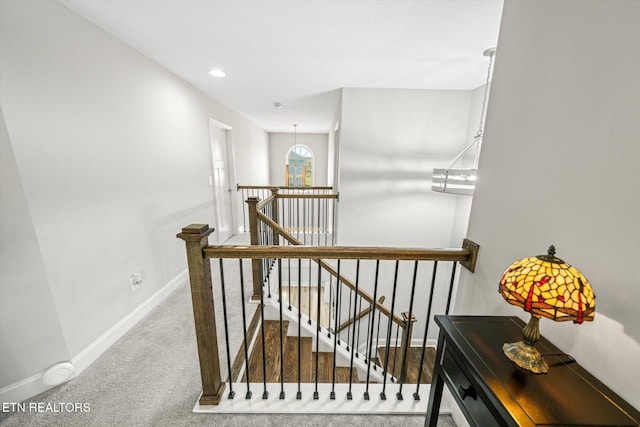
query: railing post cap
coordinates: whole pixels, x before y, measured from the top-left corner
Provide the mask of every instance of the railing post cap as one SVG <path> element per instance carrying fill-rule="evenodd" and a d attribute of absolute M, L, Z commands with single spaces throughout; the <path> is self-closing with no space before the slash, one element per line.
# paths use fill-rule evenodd
<path fill-rule="evenodd" d="M 247 203 L 258 203 L 260 200 L 260 198 L 256 196 L 251 196 L 247 198 Z"/>
<path fill-rule="evenodd" d="M 182 232 L 176 236 L 184 240 L 201 240 L 207 237 L 214 232 L 214 228 L 209 228 L 208 224 L 191 224 L 182 228 Z"/>
<path fill-rule="evenodd" d="M 404 321 L 407 322 L 409 319 L 409 313 L 407 312 L 403 312 L 401 313 Z M 416 322 L 417 320 L 414 314 L 412 312 L 410 321 L 412 322 Z"/>

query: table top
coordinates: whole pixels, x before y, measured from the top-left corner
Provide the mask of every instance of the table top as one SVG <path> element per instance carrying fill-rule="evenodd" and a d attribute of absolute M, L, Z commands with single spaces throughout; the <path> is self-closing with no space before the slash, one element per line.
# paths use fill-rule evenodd
<path fill-rule="evenodd" d="M 514 420 L 522 420 L 522 424 L 547 425 L 577 425 L 632 426 L 640 425 L 640 413 L 610 389 L 546 339 L 541 338 L 536 347 L 544 357 L 550 368 L 548 374 L 536 374 L 518 367 L 505 356 L 502 350 L 503 343 L 521 341 L 524 322 L 516 317 L 478 316 L 436 316 L 436 321 L 447 338 L 447 349 L 465 366 L 466 374 L 475 380 L 495 407 L 505 407 L 499 411 L 506 411 Z M 542 333 L 544 329 L 544 319 L 541 323 Z"/>

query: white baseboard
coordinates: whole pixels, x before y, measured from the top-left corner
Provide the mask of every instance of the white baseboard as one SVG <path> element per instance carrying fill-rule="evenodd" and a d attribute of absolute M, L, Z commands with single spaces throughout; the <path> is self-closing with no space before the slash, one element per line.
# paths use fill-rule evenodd
<path fill-rule="evenodd" d="M 17 403 L 50 389 L 53 386 L 45 385 L 42 381 L 44 371 L 39 373 L 18 382 L 11 384 L 0 389 L 0 401 L 4 403 Z"/>
<path fill-rule="evenodd" d="M 73 358 L 71 362 L 75 368 L 75 376 L 79 375 L 101 355 L 180 286 L 188 280 L 188 273 L 185 269 L 145 301 L 128 314 Z M 42 383 L 44 371 L 0 389 L 0 402 L 21 402 L 53 387 Z"/>
<path fill-rule="evenodd" d="M 101 355 L 141 320 L 146 316 L 182 284 L 188 280 L 188 271 L 185 269 L 143 303 L 137 307 L 72 359 L 72 362 L 78 375 L 88 367 Z"/>
<path fill-rule="evenodd" d="M 262 399 L 263 383 L 249 383 L 252 394 L 251 399 L 245 399 L 246 383 L 234 383 L 233 387 L 236 395 L 233 399 L 228 399 L 229 387 L 227 383 L 224 392 L 224 396 L 218 405 L 211 405 L 207 406 L 196 403 L 193 412 L 198 413 L 271 414 L 366 414 L 380 415 L 385 414 L 425 415 L 428 404 L 430 388 L 430 384 L 424 384 L 420 389 L 420 401 L 413 400 L 412 391 L 405 388 L 403 394 L 403 400 L 397 400 L 396 395 L 400 385 L 394 384 L 387 384 L 385 393 L 388 399 L 382 401 L 379 396 L 383 388 L 382 384 L 372 383 L 368 385 L 361 383 L 355 383 L 351 385 L 353 400 L 347 400 L 346 395 L 349 388 L 349 384 L 335 384 L 335 399 L 330 399 L 330 393 L 333 387 L 331 383 L 324 383 L 318 384 L 319 399 L 313 399 L 315 384 L 311 383 L 301 383 L 302 398 L 297 400 L 297 383 L 284 383 L 285 399 L 279 399 L 281 384 L 277 383 L 268 383 L 267 388 L 269 395 L 267 399 Z M 450 410 L 447 406 L 447 402 L 443 401 L 440 408 L 440 414 L 448 414 Z M 364 400 L 364 391 L 368 388 L 371 400 Z"/>

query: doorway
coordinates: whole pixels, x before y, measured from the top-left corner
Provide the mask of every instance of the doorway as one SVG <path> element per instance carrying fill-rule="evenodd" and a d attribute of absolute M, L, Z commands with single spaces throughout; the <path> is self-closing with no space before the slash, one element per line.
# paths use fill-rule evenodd
<path fill-rule="evenodd" d="M 210 180 L 210 184 L 213 188 L 214 203 L 216 216 L 216 223 L 215 232 L 219 244 L 223 243 L 233 235 L 233 209 L 232 187 L 234 180 L 233 149 L 231 137 L 231 127 L 214 119 L 210 119 L 210 136 L 212 159 L 212 176 Z"/>

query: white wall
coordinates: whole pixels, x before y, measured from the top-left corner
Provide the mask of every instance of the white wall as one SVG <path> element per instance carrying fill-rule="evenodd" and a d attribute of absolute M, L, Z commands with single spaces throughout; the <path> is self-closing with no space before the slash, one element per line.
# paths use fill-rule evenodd
<path fill-rule="evenodd" d="M 59 317 L 50 323 L 49 341 L 39 341 L 39 320 L 11 310 L 0 311 L 0 325 L 12 328 L 9 341 L 3 331 L 1 388 L 21 376 L 37 374 L 45 365 L 57 362 L 66 354 L 73 358 L 182 273 L 186 266 L 183 243 L 174 237 L 181 227 L 192 222 L 214 223 L 213 192 L 207 181 L 212 170 L 208 125 L 210 117 L 230 125 L 236 152 L 238 180 L 264 185 L 268 180 L 268 140 L 265 132 L 55 1 L 1 2 L 1 106 L 6 122 L 7 138 L 3 137 L 3 168 L 6 143 L 13 152 L 24 195 L 22 236 L 3 235 L 3 248 L 19 239 L 29 244 L 31 272 L 26 258 L 15 265 L 28 272 L 24 277 L 2 269 L 2 299 L 16 306 L 46 307 L 46 318 Z M 138 270 L 144 274 L 144 285 L 134 294 L 130 289 L 129 276 Z M 48 292 L 31 293 L 20 289 L 27 275 L 33 289 L 48 288 Z M 16 217 L 2 215 L 2 230 L 15 227 Z M 20 199 L 20 182 L 15 179 L 11 189 Z M 4 356 L 20 350 L 20 362 Z M 37 345 L 40 353 L 23 350 Z"/>
<path fill-rule="evenodd" d="M 339 206 L 338 245 L 384 246 L 433 248 L 450 247 L 458 198 L 465 197 L 439 193 L 431 191 L 431 176 L 433 167 L 445 167 L 467 144 L 467 133 L 472 97 L 472 91 L 395 90 L 391 89 L 343 89 L 339 150 L 340 158 L 339 185 L 340 197 Z M 420 312 L 415 313 L 418 320 L 414 333 L 415 338 L 422 337 L 427 304 L 431 270 L 430 266 L 420 271 L 416 300 L 420 302 Z M 438 267 L 440 282 L 434 298 L 435 313 L 442 313 L 446 299 L 450 266 L 442 264 Z M 397 293 L 396 313 L 407 310 L 409 303 L 412 265 L 405 265 L 399 275 L 406 282 Z M 386 295 L 388 308 L 391 304 L 394 265 L 384 267 L 380 274 L 380 295 Z M 373 270 L 361 273 L 365 289 L 372 294 Z M 435 339 L 437 331 L 431 327 L 429 337 Z M 460 247 L 461 240 L 454 245 Z"/>
<path fill-rule="evenodd" d="M 269 133 L 270 185 L 284 186 L 286 181 L 285 172 L 285 166 L 287 163 L 287 155 L 289 151 L 294 145 L 294 133 Z M 327 177 L 328 163 L 328 153 L 329 147 L 327 134 L 318 134 L 298 133 L 295 139 L 299 145 L 304 145 L 311 149 L 314 155 L 313 176 L 313 186 L 326 186 L 328 181 Z"/>
<path fill-rule="evenodd" d="M 0 270 L 1 277 L 0 288 L 0 347 L 0 369 L 3 385 L 17 382 L 32 375 L 34 366 L 38 371 L 43 371 L 51 365 L 52 361 L 69 360 L 70 356 L 63 337 L 44 266 L 16 162 L 6 129 L 4 117 L 0 117 Z M 42 351 L 42 347 L 47 348 L 47 352 Z M 12 322 L 4 321 L 12 318 Z"/>
<path fill-rule="evenodd" d="M 469 217 L 473 199 L 473 196 L 458 196 L 456 199 L 456 205 L 454 214 L 452 231 L 449 246 L 452 247 L 460 247 L 464 238 L 467 236 L 467 230 Z M 469 110 L 467 130 L 465 142 L 465 146 L 471 144 L 478 132 L 484 97 L 485 85 L 482 85 L 473 91 Z M 456 167 L 472 168 L 480 151 L 481 143 L 476 143 L 459 161 Z"/>
<path fill-rule="evenodd" d="M 430 191 L 432 168 L 445 166 L 466 144 L 467 127 L 471 100 L 471 91 L 441 91 L 344 88 L 343 92 L 341 126 L 340 157 L 340 243 L 387 246 L 448 247 L 450 238 L 456 197 Z"/>
<path fill-rule="evenodd" d="M 640 296 L 639 275 L 635 269 L 640 262 L 640 192 L 638 121 L 640 114 L 640 3 L 631 1 L 612 2 L 563 0 L 550 2 L 505 1 L 483 149 L 480 158 L 478 183 L 471 212 L 468 236 L 481 245 L 476 274 L 462 273 L 456 311 L 462 314 L 518 315 L 526 319 L 524 312 L 502 301 L 498 293 L 498 281 L 505 268 L 515 259 L 543 253 L 550 244 L 555 244 L 558 256 L 580 269 L 591 282 L 597 296 L 595 322 L 578 325 L 542 320 L 540 332 L 637 408 L 640 404 L 637 380 L 640 376 L 640 312 L 637 307 Z"/>

